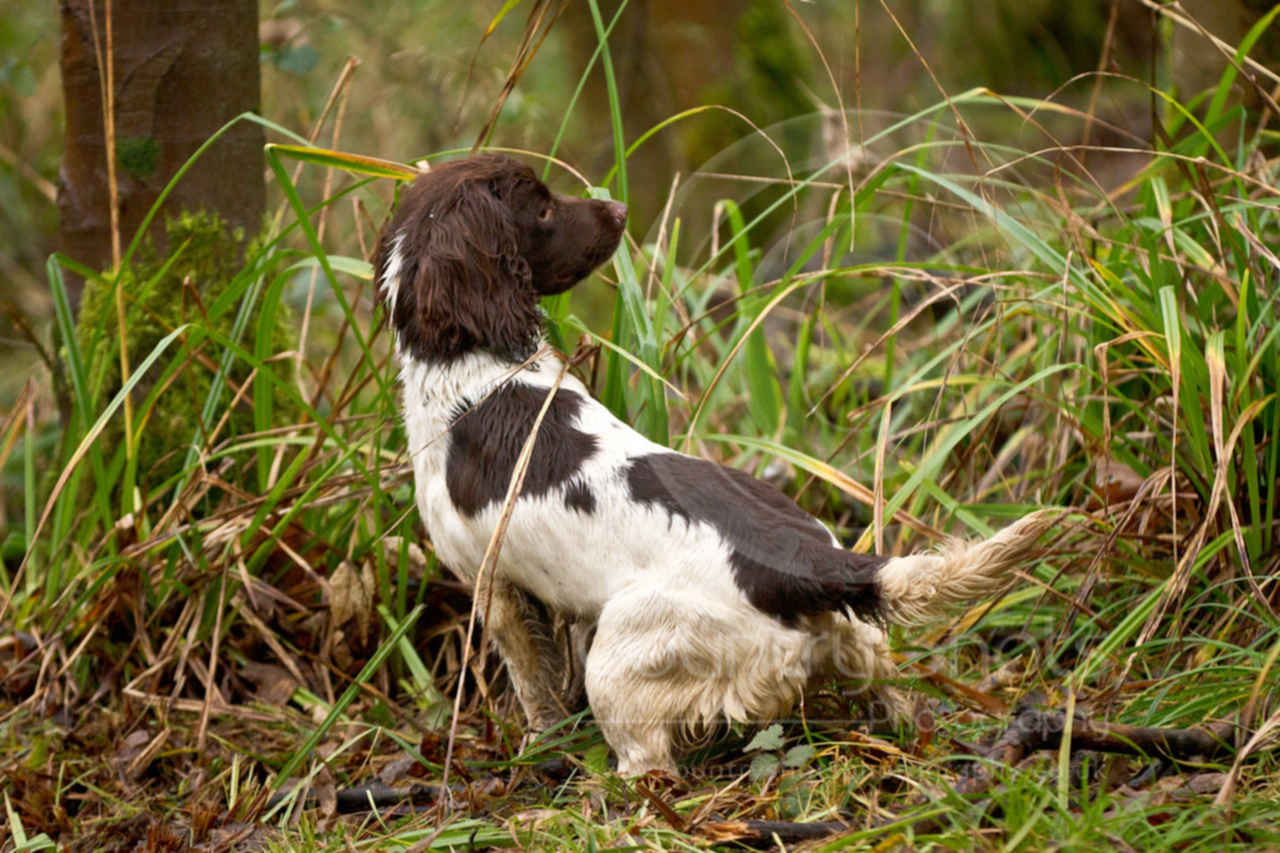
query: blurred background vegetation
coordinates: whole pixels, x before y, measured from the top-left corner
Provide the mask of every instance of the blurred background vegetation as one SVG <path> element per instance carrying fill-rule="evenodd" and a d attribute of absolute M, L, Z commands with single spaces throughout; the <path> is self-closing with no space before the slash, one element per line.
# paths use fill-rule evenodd
<path fill-rule="evenodd" d="M 1096 115 L 1142 138 L 1150 138 L 1150 97 L 1127 77 L 1182 93 L 1199 92 L 1217 78 L 1223 55 L 1201 37 L 1159 19 L 1141 0 L 1095 0 L 1066 4 L 1043 0 L 994 0 L 981 6 L 940 0 L 794 2 L 791 12 L 779 0 L 633 0 L 618 19 L 610 41 L 628 142 L 683 110 L 715 103 L 729 107 L 760 128 L 840 105 L 865 112 L 852 129 L 854 140 L 947 94 L 982 86 L 1003 94 L 1044 96 L 1080 110 L 1096 103 Z M 444 150 L 471 147 L 500 91 L 522 34 L 522 7 L 501 18 L 487 39 L 484 33 L 504 4 L 373 0 L 368 4 L 287 0 L 261 4 L 262 115 L 304 135 L 314 123 L 349 56 L 359 59 L 341 132 L 343 149 L 406 161 Z M 62 148 L 62 104 L 58 65 L 57 4 L 8 1 L 0 25 L 0 255 L 6 297 L 33 320 L 49 317 L 43 261 L 57 246 L 55 191 Z M 492 144 L 535 151 L 550 151 L 580 76 L 598 43 L 587 3 L 571 2 L 547 37 L 499 117 Z M 632 187 L 632 232 L 643 233 L 660 210 L 672 175 L 690 173 L 747 133 L 744 119 L 714 109 L 668 127 L 631 157 L 631 169 L 646 176 Z M 587 175 L 598 178 L 614 161 L 604 77 L 597 65 L 570 117 L 557 154 Z M 1259 0 L 1187 0 L 1177 5 L 1211 32 L 1233 45 L 1268 4 Z M 1280 56 L 1274 31 L 1266 33 L 1253 55 L 1264 64 Z M 994 130 L 1016 144 L 1019 125 L 1006 114 Z M 12 328 L 5 330 L 5 357 L 17 356 Z M 599 6 L 609 22 L 622 4 L 609 0 Z M 821 140 L 800 138 L 785 146 L 789 152 Z M 1120 77 L 1084 76 L 1100 69 Z"/>
<path fill-rule="evenodd" d="M 598 9 L 611 30 L 610 45 L 625 142 L 643 141 L 628 158 L 629 231 L 643 242 L 655 239 L 659 214 L 677 181 L 685 231 L 681 255 L 708 244 L 719 198 L 734 197 L 754 215 L 780 195 L 716 179 L 721 174 L 785 177 L 787 169 L 826 164 L 921 107 L 979 86 L 1004 96 L 1042 96 L 1065 111 L 1039 110 L 1030 121 L 1010 109 L 965 116 L 972 135 L 1016 149 L 1042 147 L 1047 136 L 1066 146 L 1084 142 L 1101 148 L 1080 157 L 1102 187 L 1118 187 L 1144 160 L 1104 149 L 1111 144 L 1140 148 L 1153 139 L 1153 119 L 1165 120 L 1168 106 L 1145 88 L 1152 84 L 1176 98 L 1204 91 L 1221 72 L 1225 53 L 1194 29 L 1198 25 L 1234 45 L 1269 5 L 1261 0 L 1185 0 L 1175 10 L 1193 25 L 1176 26 L 1144 0 L 1102 0 L 1065 4 L 1044 0 L 992 0 L 976 12 L 970 4 L 930 0 L 836 2 L 607 0 Z M 345 93 L 349 105 L 316 143 L 405 162 L 439 152 L 468 150 L 484 127 L 518 56 L 525 23 L 521 4 L 375 0 L 371 5 L 288 0 L 260 5 L 262 116 L 303 136 L 314 126 L 347 62 L 359 60 Z M 0 409 L 13 403 L 33 369 L 52 351 L 53 305 L 43 266 L 59 243 L 56 199 L 63 146 L 63 107 L 58 64 L 59 20 L 56 4 L 11 2 L 0 20 L 0 305 Z M 576 90 L 599 44 L 588 3 L 571 1 L 549 29 L 497 118 L 490 144 L 558 156 L 592 181 L 602 180 L 615 162 L 608 89 L 599 62 Z M 774 210 L 763 225 L 766 275 L 779 272 L 794 237 L 779 251 L 777 235 L 804 234 L 823 212 Z M 383 207 L 361 224 L 350 207 L 336 205 L 329 215 L 328 241 L 334 252 L 363 256 Z M 608 321 L 608 293 L 579 297 L 578 309 L 594 326 Z M 1269 27 L 1251 53 L 1263 65 L 1280 56 L 1280 35 Z M 892 253 L 896 224 L 879 236 L 860 235 L 865 255 Z M 882 154 L 922 140 L 921 124 L 881 141 Z M 935 221 L 912 235 L 933 247 L 949 240 Z M 0 519 L 12 517 L 17 495 L 10 475 Z M 554 168 L 552 182 L 575 191 L 579 185 Z M 1246 107 L 1258 106 L 1256 93 L 1237 86 Z M 324 186 L 302 188 L 311 202 L 321 198 Z M 1033 183 L 1051 180 L 1044 171 L 1021 176 Z M 958 148 L 937 165 L 957 166 Z M 295 289 L 291 300 L 301 311 L 303 296 Z M 374 187 L 389 202 L 387 186 Z"/>

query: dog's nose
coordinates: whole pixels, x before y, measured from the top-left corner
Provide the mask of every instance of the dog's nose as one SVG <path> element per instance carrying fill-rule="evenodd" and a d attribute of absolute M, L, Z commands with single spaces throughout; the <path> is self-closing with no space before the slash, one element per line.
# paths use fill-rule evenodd
<path fill-rule="evenodd" d="M 607 214 L 619 228 L 624 226 L 628 210 L 625 203 L 614 201 L 606 202 L 606 208 Z"/>

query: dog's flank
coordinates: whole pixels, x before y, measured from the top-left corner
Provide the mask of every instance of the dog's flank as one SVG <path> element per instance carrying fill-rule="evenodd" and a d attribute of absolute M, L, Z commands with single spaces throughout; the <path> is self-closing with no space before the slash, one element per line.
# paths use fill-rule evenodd
<path fill-rule="evenodd" d="M 831 534 L 823 525 L 769 485 L 742 472 L 699 459 L 668 452 L 636 457 L 625 469 L 630 497 L 638 503 L 658 505 L 674 519 L 709 523 L 732 548 L 729 560 L 736 581 L 752 605 L 790 625 L 800 616 L 842 610 L 864 618 L 878 618 L 882 609 L 875 575 L 886 559 L 852 553 L 834 546 Z"/>
<path fill-rule="evenodd" d="M 677 739 L 727 720 L 760 722 L 789 712 L 811 682 L 834 675 L 865 685 L 866 698 L 905 716 L 911 703 L 888 683 L 897 675 L 880 622 L 916 622 L 1002 591 L 1053 518 L 1033 514 L 982 543 L 947 545 L 935 553 L 889 558 L 848 553 L 824 526 L 776 490 L 746 474 L 656 445 L 619 420 L 568 373 L 546 411 L 493 571 L 477 594 L 490 605 L 486 616 L 532 730 L 549 727 L 576 703 L 561 687 L 575 660 L 553 641 L 552 622 L 573 621 L 590 641 L 582 672 L 588 701 L 625 774 L 674 769 Z M 564 364 L 543 344 L 539 295 L 564 291 L 609 257 L 621 239 L 627 209 L 619 203 L 554 196 L 520 162 L 486 155 L 441 165 L 416 180 L 380 238 L 374 270 L 397 340 L 417 506 L 439 559 L 473 585 L 523 445 Z"/>

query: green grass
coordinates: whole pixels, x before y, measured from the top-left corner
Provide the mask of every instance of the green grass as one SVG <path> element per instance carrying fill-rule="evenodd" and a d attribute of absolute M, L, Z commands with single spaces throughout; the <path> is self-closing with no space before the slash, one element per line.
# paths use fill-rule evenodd
<path fill-rule="evenodd" d="M 273 849 L 452 848 L 466 843 L 584 849 L 702 849 L 716 820 L 849 820 L 851 831 L 816 848 L 1175 849 L 1280 848 L 1280 767 L 1267 739 L 1228 761 L 1126 785 L 1150 761 L 1044 753 L 1015 768 L 1000 767 L 992 794 L 968 801 L 952 792 L 970 745 L 999 734 L 1015 701 L 1033 691 L 1115 723 L 1180 727 L 1235 718 L 1247 732 L 1276 726 L 1280 621 L 1277 616 L 1280 335 L 1276 286 L 1280 229 L 1274 135 L 1228 98 L 1234 71 L 1212 92 L 1183 104 L 1158 91 L 1170 123 L 1122 186 L 1104 188 L 1074 152 L 1047 138 L 1022 149 L 965 135 L 956 116 L 1014 120 L 1056 105 L 975 90 L 951 96 L 863 141 L 867 159 L 850 178 L 841 163 L 787 151 L 792 163 L 705 217 L 690 194 L 644 239 L 621 248 L 610 270 L 612 316 L 598 324 L 599 278 L 548 306 L 554 338 L 570 349 L 584 332 L 603 346 L 582 369 L 606 404 L 651 437 L 771 478 L 860 550 L 927 548 L 936 534 L 982 536 L 1033 507 L 1071 505 L 1077 512 L 1021 587 L 996 605 L 926 631 L 896 632 L 904 683 L 933 699 L 938 731 L 867 735 L 834 693 L 824 693 L 754 750 L 747 730 L 693 755 L 684 782 L 650 791 L 608 773 L 603 742 L 588 715 L 520 753 L 521 727 L 494 659 L 475 660 L 457 723 L 458 779 L 504 784 L 421 814 L 340 818 L 290 802 L 268 811 L 267 796 L 303 778 L 320 790 L 364 783 L 408 755 L 430 780 L 440 778 L 444 733 L 423 723 L 451 716 L 469 600 L 438 571 L 414 513 L 388 342 L 358 243 L 322 234 L 326 212 L 356 197 L 381 220 L 398 168 L 352 155 L 273 146 L 266 157 L 280 191 L 275 224 L 202 316 L 188 316 L 134 362 L 123 388 L 102 388 L 78 344 L 62 281 L 65 269 L 102 279 L 57 255 L 49 263 L 69 412 L 62 423 L 12 417 L 0 425 L 0 461 L 24 483 L 24 519 L 7 540 L 0 589 L 4 623 L 16 631 L 0 721 L 9 834 L 16 840 L 91 838 L 120 849 L 172 824 L 197 834 L 242 828 Z M 182 371 L 205 372 L 207 394 L 185 431 L 157 435 L 147 415 Z M 611 85 L 616 166 L 592 194 L 628 197 L 628 147 Z M 315 309 L 308 335 L 279 350 L 276 317 L 311 292 Z M 181 465 L 163 477 L 137 465 L 143 443 Z M 106 444 L 132 388 L 133 433 Z M 313 202 L 325 168 L 345 177 L 329 197 Z M 547 776 L 537 761 L 567 756 L 571 774 Z"/>

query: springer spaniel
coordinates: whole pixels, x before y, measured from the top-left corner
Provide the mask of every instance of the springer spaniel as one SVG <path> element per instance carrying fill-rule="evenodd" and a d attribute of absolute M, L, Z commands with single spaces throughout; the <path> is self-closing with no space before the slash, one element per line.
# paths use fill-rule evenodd
<path fill-rule="evenodd" d="M 527 166 L 505 156 L 484 155 L 442 164 L 416 179 L 381 234 L 373 265 L 402 364 L 403 404 L 418 508 L 439 559 L 473 585 L 500 517 L 518 459 L 537 419 L 542 418 L 493 571 L 475 592 L 533 732 L 564 718 L 563 678 L 572 663 L 553 639 L 553 618 L 562 617 L 595 627 L 584 669 L 587 699 L 624 776 L 659 770 L 675 774 L 675 748 L 684 738 L 723 721 L 765 721 L 789 712 L 809 683 L 834 674 L 866 683 L 869 697 L 902 716 L 911 706 L 887 681 L 896 675 L 882 623 L 912 623 L 1003 590 L 1053 516 L 1049 511 L 1028 515 L 983 543 L 953 543 L 936 552 L 895 558 L 850 553 L 817 521 L 772 487 L 742 472 L 651 443 L 604 408 L 543 342 L 539 296 L 564 292 L 613 255 L 623 233 L 627 207 L 617 202 L 552 195 Z"/>

